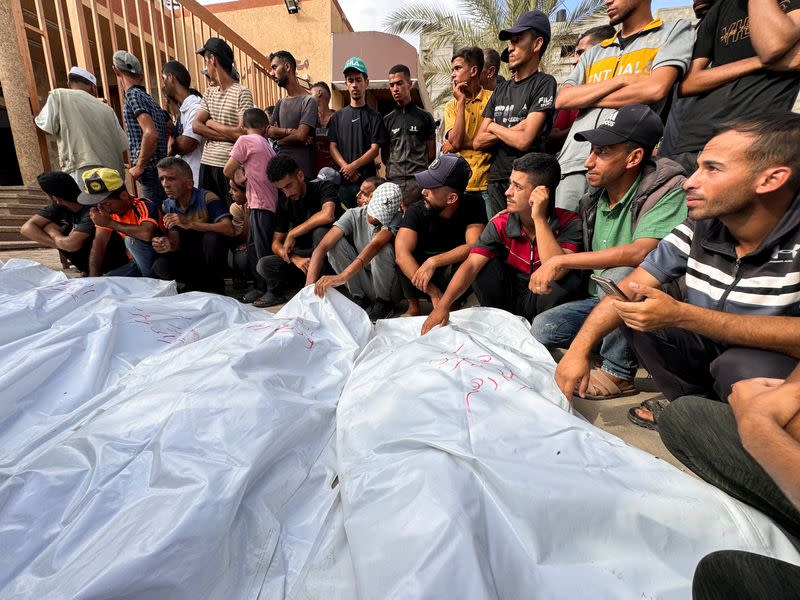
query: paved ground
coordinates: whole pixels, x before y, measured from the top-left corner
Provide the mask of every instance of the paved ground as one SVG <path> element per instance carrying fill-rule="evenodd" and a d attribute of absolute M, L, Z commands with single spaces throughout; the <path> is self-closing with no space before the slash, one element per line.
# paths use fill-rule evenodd
<path fill-rule="evenodd" d="M 637 405 L 646 399 L 656 395 L 652 380 L 647 379 L 647 373 L 640 370 L 636 385 L 642 392 L 638 395 L 620 399 L 595 402 L 577 399 L 574 407 L 588 420 L 595 425 L 619 437 L 626 442 L 667 461 L 683 470 L 687 471 L 668 451 L 661 442 L 657 432 L 646 430 L 630 423 L 627 418 L 627 412 L 630 407 Z M 62 268 L 56 251 L 49 249 L 40 250 L 0 251 L 0 260 L 4 261 L 13 258 L 24 258 L 37 261 L 50 268 L 58 270 Z M 74 277 L 79 275 L 73 268 L 65 272 L 69 276 Z M 273 307 L 272 311 L 276 312 L 281 307 Z"/>

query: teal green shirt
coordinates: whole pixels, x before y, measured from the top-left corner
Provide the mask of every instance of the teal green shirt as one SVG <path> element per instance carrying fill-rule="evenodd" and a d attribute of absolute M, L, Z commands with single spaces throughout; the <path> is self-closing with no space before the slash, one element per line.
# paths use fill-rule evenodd
<path fill-rule="evenodd" d="M 647 238 L 662 239 L 687 218 L 686 192 L 682 188 L 678 188 L 668 193 L 639 219 L 635 231 L 631 231 L 632 216 L 631 205 L 641 179 L 641 175 L 613 208 L 609 206 L 609 197 L 604 189 L 599 199 L 595 222 L 595 227 L 591 243 L 591 250 L 595 251 L 632 243 L 635 239 Z M 589 292 L 591 296 L 597 297 L 595 282 L 590 281 Z M 593 271 L 598 275 L 602 274 L 603 269 Z"/>

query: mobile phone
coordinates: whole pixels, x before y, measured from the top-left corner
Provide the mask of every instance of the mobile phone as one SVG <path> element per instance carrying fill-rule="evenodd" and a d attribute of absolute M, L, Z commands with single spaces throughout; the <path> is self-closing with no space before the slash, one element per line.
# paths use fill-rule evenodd
<path fill-rule="evenodd" d="M 616 297 L 624 301 L 630 301 L 626 294 L 624 294 L 618 286 L 612 279 L 601 276 L 595 274 L 591 274 L 590 277 L 607 295 Z"/>

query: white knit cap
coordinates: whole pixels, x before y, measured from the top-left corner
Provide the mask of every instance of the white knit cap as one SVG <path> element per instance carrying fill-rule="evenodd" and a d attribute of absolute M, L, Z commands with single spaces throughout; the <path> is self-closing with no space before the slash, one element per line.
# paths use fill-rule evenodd
<path fill-rule="evenodd" d="M 92 73 L 85 69 L 73 65 L 69 71 L 69 75 L 75 75 L 83 78 L 89 81 L 94 85 L 97 86 L 97 81 L 95 77 Z"/>
<path fill-rule="evenodd" d="M 399 186 L 394 183 L 389 182 L 380 185 L 375 190 L 367 206 L 367 214 L 376 219 L 384 226 L 388 226 L 391 221 L 400 209 L 400 205 L 402 197 L 402 192 Z"/>

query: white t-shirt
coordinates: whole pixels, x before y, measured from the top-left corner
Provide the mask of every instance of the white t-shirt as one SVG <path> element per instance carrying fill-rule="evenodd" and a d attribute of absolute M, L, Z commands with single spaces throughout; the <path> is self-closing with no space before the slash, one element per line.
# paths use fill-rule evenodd
<path fill-rule="evenodd" d="M 180 156 L 191 166 L 193 174 L 195 187 L 199 187 L 199 173 L 200 165 L 204 144 L 204 137 L 193 131 L 193 123 L 196 115 L 201 105 L 201 97 L 194 95 L 188 95 L 180 106 L 180 117 L 183 128 L 182 135 L 197 140 L 198 144 L 195 150 L 189 154 Z"/>

